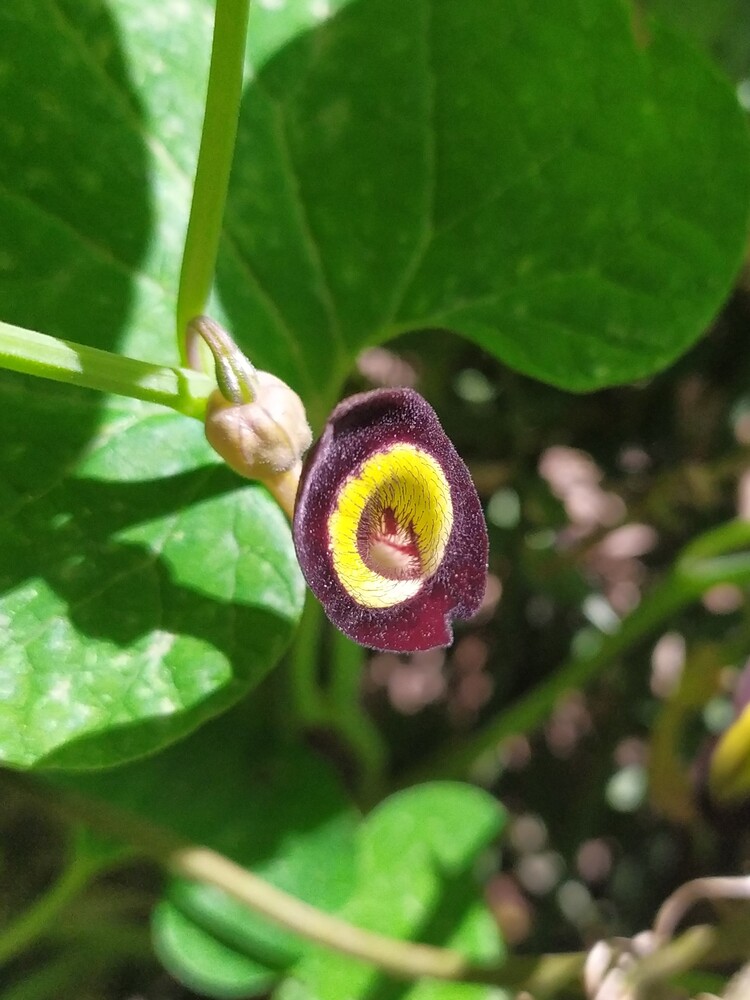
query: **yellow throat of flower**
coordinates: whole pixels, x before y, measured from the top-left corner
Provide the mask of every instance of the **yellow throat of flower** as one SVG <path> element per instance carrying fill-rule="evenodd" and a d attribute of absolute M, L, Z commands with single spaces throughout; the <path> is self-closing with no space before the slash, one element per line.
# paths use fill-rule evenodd
<path fill-rule="evenodd" d="M 335 573 L 348 594 L 360 605 L 372 609 L 392 607 L 417 594 L 423 585 L 437 570 L 442 560 L 453 524 L 453 509 L 449 485 L 440 464 L 427 452 L 411 444 L 398 444 L 370 456 L 342 486 L 328 522 L 329 548 Z"/>

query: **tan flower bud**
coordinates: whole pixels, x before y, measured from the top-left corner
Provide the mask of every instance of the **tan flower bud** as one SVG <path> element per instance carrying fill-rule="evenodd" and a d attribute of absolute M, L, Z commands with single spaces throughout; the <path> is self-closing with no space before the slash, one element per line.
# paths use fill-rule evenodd
<path fill-rule="evenodd" d="M 301 399 L 286 383 L 268 372 L 258 371 L 246 357 L 227 331 L 209 316 L 201 315 L 191 319 L 186 328 L 187 354 L 198 365 L 198 346 L 202 341 L 209 349 L 214 361 L 218 387 L 206 401 L 205 434 L 209 443 L 234 471 L 245 477 L 263 482 L 292 519 L 302 465 L 302 457 L 311 444 L 312 434 Z"/>
<path fill-rule="evenodd" d="M 256 395 L 252 402 L 241 404 L 231 403 L 217 390 L 212 393 L 207 405 L 205 431 L 207 440 L 229 465 L 242 476 L 264 482 L 291 516 L 303 455 L 311 443 L 312 435 L 301 399 L 288 385 L 270 373 L 258 371 L 256 375 Z"/>
<path fill-rule="evenodd" d="M 258 371 L 257 376 L 257 396 L 251 403 L 234 404 L 227 401 L 217 389 L 209 398 L 206 417 L 206 436 L 210 444 L 238 473 L 249 478 L 262 478 L 270 472 L 279 473 L 290 470 L 300 459 L 311 443 L 312 436 L 303 405 L 298 395 L 282 381 L 269 373 Z"/>

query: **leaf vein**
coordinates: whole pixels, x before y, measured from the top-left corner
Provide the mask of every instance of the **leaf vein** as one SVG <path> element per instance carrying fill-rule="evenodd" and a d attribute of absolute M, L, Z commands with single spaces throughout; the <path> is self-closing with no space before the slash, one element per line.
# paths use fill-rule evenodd
<path fill-rule="evenodd" d="M 423 0 L 424 28 L 422 35 L 424 40 L 426 112 L 425 119 L 426 124 L 425 135 L 426 181 L 424 187 L 424 218 L 422 230 L 415 243 L 415 247 L 411 258 L 404 268 L 401 279 L 395 284 L 394 292 L 380 325 L 381 329 L 387 329 L 393 322 L 399 311 L 413 279 L 423 261 L 435 234 L 435 205 L 437 194 L 437 151 L 436 128 L 437 76 L 434 69 L 432 0 Z"/>
<path fill-rule="evenodd" d="M 29 194 L 19 191 L 15 191 L 0 182 L 0 193 L 10 200 L 32 209 L 36 214 L 50 221 L 66 232 L 94 256 L 125 274 L 133 280 L 146 282 L 156 288 L 163 294 L 169 296 L 170 292 L 151 275 L 145 272 L 136 270 L 133 266 L 115 255 L 109 248 L 100 244 L 83 233 L 67 220 L 50 208 L 39 203 Z"/>
<path fill-rule="evenodd" d="M 306 201 L 302 188 L 302 180 L 293 157 L 284 110 L 279 100 L 273 97 L 264 88 L 264 91 L 273 111 L 273 127 L 276 134 L 287 183 L 296 210 L 302 236 L 320 279 L 323 303 L 339 355 L 347 355 L 339 316 L 329 277 L 324 262 L 321 243 L 313 227 Z M 255 81 L 258 89 L 263 89 L 259 81 Z"/>

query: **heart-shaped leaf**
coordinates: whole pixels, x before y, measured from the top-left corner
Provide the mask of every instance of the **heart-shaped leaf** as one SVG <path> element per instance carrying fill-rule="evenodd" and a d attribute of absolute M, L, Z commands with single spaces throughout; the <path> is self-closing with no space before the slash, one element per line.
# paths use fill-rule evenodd
<path fill-rule="evenodd" d="M 745 126 L 730 87 L 693 50 L 653 22 L 633 22 L 631 9 L 619 0 L 509 4 L 500 0 L 463 0 L 458 5 L 429 0 L 358 0 L 269 56 L 261 44 L 244 102 L 219 286 L 230 314 L 259 359 L 290 377 L 310 398 L 347 371 L 354 353 L 364 345 L 415 327 L 446 326 L 468 335 L 516 369 L 566 388 L 589 389 L 646 375 L 668 364 L 699 336 L 726 294 L 744 249 L 748 212 L 748 146 Z M 265 22 L 283 21 L 295 3 L 258 11 L 250 27 L 265 41 Z M 255 280 L 237 281 L 240 266 Z"/>
<path fill-rule="evenodd" d="M 224 708 L 261 679 L 279 655 L 301 608 L 303 591 L 285 518 L 261 487 L 242 486 L 230 472 L 213 463 L 163 479 L 113 483 L 73 473 L 30 490 L 25 472 L 34 466 L 31 458 L 9 465 L 4 488 L 15 498 L 11 516 L 0 522 L 3 582 L 0 739 L 4 759 L 19 765 L 100 766 L 131 758 L 170 742 Z M 25 439 L 26 455 L 57 457 L 81 408 L 71 408 L 66 394 L 57 407 L 51 393 L 43 393 L 5 415 L 14 443 Z M 206 459 L 198 424 L 187 424 L 197 431 L 191 443 L 182 435 L 184 465 Z M 80 464 L 106 465 L 107 444 L 97 446 Z M 50 448 L 50 428 L 55 428 L 55 448 Z M 142 419 L 157 419 L 150 406 Z M 137 474 L 135 455 L 127 467 Z"/>

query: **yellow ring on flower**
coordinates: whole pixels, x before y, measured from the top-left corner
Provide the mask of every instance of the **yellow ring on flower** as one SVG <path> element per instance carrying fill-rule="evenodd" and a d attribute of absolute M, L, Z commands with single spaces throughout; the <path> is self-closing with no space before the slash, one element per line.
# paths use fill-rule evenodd
<path fill-rule="evenodd" d="M 401 443 L 373 454 L 344 482 L 328 521 L 329 549 L 335 573 L 347 593 L 360 605 L 374 609 L 392 607 L 416 595 L 441 564 L 453 524 L 453 509 L 449 484 L 441 466 L 433 456 L 411 444 Z"/>

